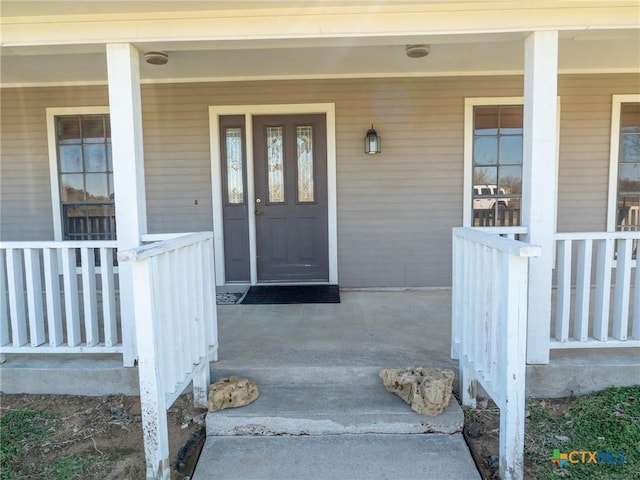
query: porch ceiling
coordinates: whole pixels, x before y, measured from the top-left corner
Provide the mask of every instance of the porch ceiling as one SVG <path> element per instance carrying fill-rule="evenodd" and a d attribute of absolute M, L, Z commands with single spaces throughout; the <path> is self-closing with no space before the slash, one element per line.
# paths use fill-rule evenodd
<path fill-rule="evenodd" d="M 524 32 L 485 34 L 377 37 L 280 39 L 260 40 L 135 42 L 142 56 L 145 51 L 162 50 L 169 53 L 169 63 L 163 66 L 148 65 L 141 59 L 141 77 L 144 82 L 164 82 L 198 80 L 222 81 L 227 80 L 393 76 L 464 75 L 520 73 L 524 70 Z M 2 58 L 2 86 L 78 83 L 107 83 L 105 46 L 100 44 L 3 47 L 0 51 Z M 559 56 L 559 73 L 606 72 L 640 72 L 640 29 L 617 29 L 611 30 L 560 31 Z M 405 45 L 414 43 L 431 44 L 431 52 L 426 58 L 412 59 L 405 55 Z"/>

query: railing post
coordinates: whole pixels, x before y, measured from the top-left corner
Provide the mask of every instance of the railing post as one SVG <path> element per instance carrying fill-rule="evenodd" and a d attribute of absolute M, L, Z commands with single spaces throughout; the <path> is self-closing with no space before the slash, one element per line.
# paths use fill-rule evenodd
<path fill-rule="evenodd" d="M 138 261 L 130 262 L 134 286 L 134 304 L 135 324 L 137 332 L 145 332 L 136 338 L 137 346 L 140 393 L 143 427 L 143 434 L 146 463 L 146 480 L 169 480 L 170 476 L 167 416 L 167 409 L 164 390 L 162 386 L 160 373 L 157 368 L 156 363 L 159 354 L 156 342 L 158 335 L 156 329 L 162 327 L 154 322 L 155 310 L 155 302 L 151 271 L 151 260 L 145 259 Z"/>
<path fill-rule="evenodd" d="M 506 311 L 506 315 L 503 319 L 503 339 L 501 343 L 503 347 L 502 364 L 503 374 L 501 380 L 504 386 L 503 396 L 500 407 L 499 463 L 500 477 L 505 480 L 518 480 L 523 478 L 524 452 L 526 356 L 528 262 L 529 258 L 523 257 L 507 256 L 504 267 L 503 275 L 509 285 Z"/>

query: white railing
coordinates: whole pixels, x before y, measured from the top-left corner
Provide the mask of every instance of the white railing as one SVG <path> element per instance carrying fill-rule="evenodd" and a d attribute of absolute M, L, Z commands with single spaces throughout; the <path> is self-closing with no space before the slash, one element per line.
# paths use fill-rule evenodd
<path fill-rule="evenodd" d="M 460 383 L 460 393 L 464 405 L 475 407 L 476 387 L 477 381 L 500 408 L 500 430 L 499 451 L 500 475 L 503 480 L 523 479 L 525 376 L 528 279 L 528 267 L 529 257 L 541 256 L 541 248 L 475 228 L 453 228 L 452 327 L 452 358 L 459 360 Z"/>
<path fill-rule="evenodd" d="M 116 241 L 67 241 L 63 242 L 0 242 L 0 354 L 15 353 L 122 353 L 122 342 L 118 328 L 119 313 L 117 302 L 117 275 L 114 269 Z"/>
<path fill-rule="evenodd" d="M 555 327 L 551 334 L 550 349 L 620 347 L 640 347 L 640 287 L 640 269 L 636 268 L 635 249 L 640 239 L 640 232 L 600 232 L 596 233 L 566 233 L 556 234 L 557 246 L 557 297 Z"/>
<path fill-rule="evenodd" d="M 196 405 L 206 406 L 210 372 L 209 362 L 217 360 L 217 327 L 212 232 L 204 232 L 180 236 L 119 253 L 118 257 L 121 262 L 130 262 L 133 277 L 137 351 L 147 473 L 147 479 L 169 479 L 169 453 L 166 411 L 192 381 Z"/>

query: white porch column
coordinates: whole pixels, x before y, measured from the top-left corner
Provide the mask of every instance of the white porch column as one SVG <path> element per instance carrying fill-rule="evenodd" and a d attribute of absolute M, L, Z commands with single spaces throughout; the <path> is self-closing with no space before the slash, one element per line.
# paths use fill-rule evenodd
<path fill-rule="evenodd" d="M 133 45 L 124 44 L 108 44 L 106 48 L 107 58 L 111 132 L 118 249 L 121 251 L 139 246 L 141 235 L 145 234 L 147 229 L 144 172 L 143 143 L 138 51 Z M 136 350 L 135 323 L 133 305 L 133 287 L 130 263 L 124 262 L 119 264 L 120 290 L 124 360 L 124 366 L 133 366 L 136 359 Z"/>
<path fill-rule="evenodd" d="M 529 274 L 529 312 L 527 328 L 527 363 L 549 363 L 549 338 L 551 325 L 551 279 L 553 268 L 554 235 L 556 227 L 557 171 L 557 149 L 558 45 L 558 31 L 532 32 L 525 41 L 524 92 L 524 116 L 522 208 L 522 223 L 529 228 L 526 242 L 542 246 L 542 256 L 530 259 Z"/>
<path fill-rule="evenodd" d="M 523 181 L 522 224 L 528 227 L 527 243 L 542 246 L 542 256 L 530 259 L 529 278 L 529 302 L 527 336 L 527 364 L 545 364 L 549 362 L 549 348 L 551 309 L 551 296 L 557 190 L 557 93 L 558 35 L 557 31 L 532 32 L 525 42 L 524 110 L 523 157 Z"/>

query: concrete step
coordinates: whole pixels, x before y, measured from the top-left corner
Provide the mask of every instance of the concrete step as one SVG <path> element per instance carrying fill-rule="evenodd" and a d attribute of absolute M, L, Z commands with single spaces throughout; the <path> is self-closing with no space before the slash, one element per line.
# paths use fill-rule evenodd
<path fill-rule="evenodd" d="M 439 434 L 425 435 L 346 435 L 255 437 L 208 437 L 192 479 L 197 480 L 270 480 L 274 479 L 285 480 L 357 480 L 361 479 L 374 480 L 405 478 L 418 478 L 426 480 L 477 480 L 481 479 L 461 433 L 450 435 Z"/>
<path fill-rule="evenodd" d="M 226 377 L 233 376 L 252 379 L 259 385 L 299 386 L 311 386 L 342 385 L 350 387 L 354 385 L 363 386 L 382 386 L 382 381 L 379 375 L 380 368 L 402 368 L 410 364 L 370 366 L 334 366 L 330 365 L 312 366 L 267 366 L 241 365 L 236 362 L 231 365 L 227 365 L 223 362 L 212 363 L 211 372 L 211 378 L 213 382 Z M 435 362 L 428 362 L 428 365 L 451 369 L 457 374 L 457 366 L 439 364 Z"/>
<path fill-rule="evenodd" d="M 462 430 L 464 422 L 463 412 L 454 397 L 442 414 L 435 416 L 420 415 L 412 411 L 409 405 L 394 394 L 387 392 L 380 380 L 380 385 L 298 386 L 259 385 L 260 397 L 248 406 L 208 413 L 207 418 L 207 436 L 241 435 L 326 435 L 374 433 L 379 434 L 455 433 Z"/>

